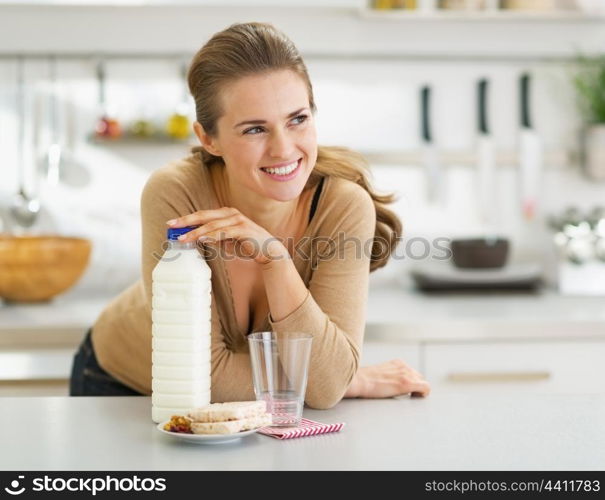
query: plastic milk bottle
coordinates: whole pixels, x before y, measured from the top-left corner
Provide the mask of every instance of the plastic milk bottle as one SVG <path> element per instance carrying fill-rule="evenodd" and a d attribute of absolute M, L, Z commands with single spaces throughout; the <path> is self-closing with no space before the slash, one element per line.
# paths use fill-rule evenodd
<path fill-rule="evenodd" d="M 184 415 L 192 409 L 210 404 L 211 370 L 211 271 L 198 250 L 195 242 L 180 242 L 177 237 L 196 228 L 191 227 L 167 229 L 167 237 L 169 246 L 154 269 L 152 275 L 152 420 L 157 423 L 167 420 L 174 414 Z"/>

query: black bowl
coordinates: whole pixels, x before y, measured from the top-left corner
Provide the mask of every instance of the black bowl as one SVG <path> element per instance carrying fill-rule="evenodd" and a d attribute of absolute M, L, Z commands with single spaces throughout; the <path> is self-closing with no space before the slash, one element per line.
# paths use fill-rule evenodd
<path fill-rule="evenodd" d="M 509 249 L 509 240 L 502 238 L 473 238 L 469 239 L 455 239 L 451 241 L 450 246 L 454 265 L 459 268 L 470 269 L 479 269 L 500 268 L 505 265 L 508 257 Z"/>

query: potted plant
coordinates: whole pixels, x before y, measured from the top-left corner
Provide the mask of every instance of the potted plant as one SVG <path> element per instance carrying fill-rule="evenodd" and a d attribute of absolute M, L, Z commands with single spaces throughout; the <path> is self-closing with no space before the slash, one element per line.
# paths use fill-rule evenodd
<path fill-rule="evenodd" d="M 595 180 L 605 180 L 605 55 L 587 57 L 580 55 L 577 59 L 577 70 L 573 77 L 573 83 L 576 90 L 578 106 L 584 122 L 582 133 L 582 148 L 583 164 L 588 175 Z"/>

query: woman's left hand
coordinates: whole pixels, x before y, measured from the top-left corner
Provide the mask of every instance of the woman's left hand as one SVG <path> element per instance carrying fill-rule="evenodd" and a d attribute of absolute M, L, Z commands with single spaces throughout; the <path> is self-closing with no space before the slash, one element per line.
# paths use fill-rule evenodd
<path fill-rule="evenodd" d="M 400 359 L 395 359 L 376 365 L 360 367 L 354 377 L 344 396 L 345 397 L 372 398 L 385 398 L 408 394 L 415 396 L 428 396 L 431 390 L 430 385 L 419 372 Z"/>
<path fill-rule="evenodd" d="M 281 259 L 290 258 L 288 251 L 281 241 L 234 208 L 223 207 L 218 209 L 203 210 L 168 221 L 167 224 L 172 228 L 200 225 L 201 226 L 179 237 L 179 241 L 186 242 L 192 242 L 198 240 L 204 243 L 227 242 L 229 251 L 234 250 L 236 255 L 251 259 L 260 264 L 264 264 Z"/>

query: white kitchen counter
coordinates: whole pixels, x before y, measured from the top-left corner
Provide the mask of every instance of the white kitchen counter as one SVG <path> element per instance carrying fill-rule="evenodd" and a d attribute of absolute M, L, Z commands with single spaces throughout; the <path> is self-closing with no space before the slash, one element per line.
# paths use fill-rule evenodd
<path fill-rule="evenodd" d="M 346 426 L 338 433 L 283 441 L 257 434 L 224 445 L 202 446 L 180 442 L 158 432 L 150 418 L 150 397 L 5 398 L 0 416 L 0 442 L 9 453 L 0 453 L 0 468 L 4 470 L 271 470 L 395 469 L 414 470 L 604 470 L 605 463 L 605 395 L 540 395 L 522 394 L 502 396 L 433 393 L 428 399 L 404 397 L 380 400 L 344 400 L 331 410 L 320 411 L 305 409 L 305 417 L 328 423 L 345 422 Z"/>

